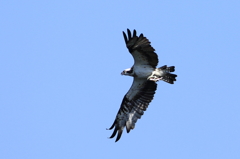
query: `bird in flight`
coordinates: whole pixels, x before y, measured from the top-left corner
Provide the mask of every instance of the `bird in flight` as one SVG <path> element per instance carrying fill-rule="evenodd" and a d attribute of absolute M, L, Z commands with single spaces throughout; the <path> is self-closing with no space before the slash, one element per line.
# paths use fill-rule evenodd
<path fill-rule="evenodd" d="M 114 130 L 110 138 L 114 138 L 117 135 L 115 142 L 117 142 L 121 137 L 124 128 L 125 126 L 128 134 L 132 128 L 133 130 L 138 119 L 140 119 L 146 110 L 149 104 L 152 100 L 154 96 L 155 92 L 157 88 L 157 82 L 161 80 L 173 85 L 176 80 L 177 75 L 170 73 L 175 71 L 175 66 L 166 67 L 167 65 L 157 68 L 158 62 L 158 55 L 154 52 L 155 50 L 151 45 L 149 40 L 141 33 L 138 37 L 136 31 L 137 30 L 133 30 L 133 35 L 129 29 L 127 29 L 127 34 L 123 31 L 123 36 L 127 47 L 130 53 L 134 59 L 134 65 L 130 68 L 124 70 L 120 75 L 133 76 L 133 82 L 131 87 L 124 97 L 121 104 L 120 108 L 112 125 L 109 129 L 110 130 L 114 128 Z"/>

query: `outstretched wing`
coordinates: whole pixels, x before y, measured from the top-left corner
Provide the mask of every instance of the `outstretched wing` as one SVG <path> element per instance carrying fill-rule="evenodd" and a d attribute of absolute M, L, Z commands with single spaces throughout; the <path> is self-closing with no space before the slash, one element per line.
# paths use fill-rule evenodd
<path fill-rule="evenodd" d="M 156 50 L 150 45 L 150 41 L 142 34 L 141 33 L 138 37 L 135 29 L 133 32 L 133 35 L 132 35 L 130 30 L 128 28 L 127 31 L 128 37 L 124 31 L 123 33 L 124 39 L 127 47 L 129 51 L 132 55 L 134 59 L 134 65 L 151 65 L 155 69 L 158 63 L 158 57 L 156 53 L 154 51 Z"/>
<path fill-rule="evenodd" d="M 132 85 L 130 89 L 124 97 L 120 108 L 116 116 L 116 118 L 112 126 L 109 128 L 110 130 L 114 128 L 114 130 L 110 138 L 113 138 L 117 134 L 116 142 L 120 139 L 124 128 L 125 126 L 128 134 L 132 128 L 133 130 L 136 123 L 138 119 L 140 119 L 144 112 L 147 108 L 149 104 L 152 100 L 154 96 L 155 92 L 157 88 L 157 84 L 155 82 L 151 81 L 147 81 L 146 79 L 138 78 L 134 78 L 133 84 Z"/>

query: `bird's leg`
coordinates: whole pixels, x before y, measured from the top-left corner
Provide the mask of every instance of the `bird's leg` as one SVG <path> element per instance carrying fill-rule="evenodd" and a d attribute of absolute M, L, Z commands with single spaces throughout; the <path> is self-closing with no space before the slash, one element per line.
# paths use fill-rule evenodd
<path fill-rule="evenodd" d="M 152 75 L 148 77 L 148 80 L 156 82 L 159 82 L 157 81 L 164 79 L 162 77 L 152 74 Z"/>

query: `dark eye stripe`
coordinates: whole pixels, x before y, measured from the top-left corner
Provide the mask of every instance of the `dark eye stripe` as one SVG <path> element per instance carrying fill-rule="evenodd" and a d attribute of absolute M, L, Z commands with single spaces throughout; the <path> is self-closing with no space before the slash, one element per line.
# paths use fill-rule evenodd
<path fill-rule="evenodd" d="M 133 71 L 133 69 L 129 70 L 131 71 L 127 71 L 127 73 L 132 73 Z"/>

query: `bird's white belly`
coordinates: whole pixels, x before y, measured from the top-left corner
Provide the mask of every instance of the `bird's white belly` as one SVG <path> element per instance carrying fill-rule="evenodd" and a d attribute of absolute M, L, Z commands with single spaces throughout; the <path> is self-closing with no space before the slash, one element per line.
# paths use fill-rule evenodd
<path fill-rule="evenodd" d="M 150 68 L 146 66 L 145 68 L 144 66 L 138 67 L 134 66 L 134 72 L 137 77 L 142 78 L 147 78 L 151 75 L 154 70 L 152 67 Z"/>

